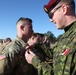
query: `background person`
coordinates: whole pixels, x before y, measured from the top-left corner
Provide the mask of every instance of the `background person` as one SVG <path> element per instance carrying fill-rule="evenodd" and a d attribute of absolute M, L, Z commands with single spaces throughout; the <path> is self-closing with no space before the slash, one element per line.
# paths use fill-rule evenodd
<path fill-rule="evenodd" d="M 12 39 L 8 37 L 8 38 L 5 39 L 5 45 L 10 44 L 8 43 L 12 42 Z"/>

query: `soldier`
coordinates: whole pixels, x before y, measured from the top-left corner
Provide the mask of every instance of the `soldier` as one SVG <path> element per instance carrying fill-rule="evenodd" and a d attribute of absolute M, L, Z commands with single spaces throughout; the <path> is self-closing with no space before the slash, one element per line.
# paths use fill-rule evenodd
<path fill-rule="evenodd" d="M 44 9 L 46 13 L 47 13 L 50 18 L 50 21 L 55 23 L 56 27 L 59 29 L 64 29 L 65 32 L 55 44 L 55 45 L 52 51 L 53 51 L 53 67 L 52 67 L 46 62 L 42 62 L 36 54 L 35 54 L 31 51 L 30 50 L 26 51 L 25 56 L 26 59 L 28 63 L 33 65 L 38 71 L 38 74 L 40 75 L 76 75 L 76 21 L 75 8 L 75 4 L 74 0 L 50 0 L 48 4 L 46 5 L 44 5 Z M 54 74 L 53 73 L 54 71 Z"/>
<path fill-rule="evenodd" d="M 5 45 L 10 44 L 8 43 L 12 42 L 12 39 L 8 37 L 8 38 L 5 39 Z"/>
<path fill-rule="evenodd" d="M 29 39 L 27 43 L 29 45 L 26 47 L 26 49 L 31 48 L 34 53 L 41 58 L 39 59 L 46 60 L 46 61 L 49 61 L 47 59 L 50 59 L 52 56 L 51 56 L 53 54 L 50 52 L 50 49 L 47 49 L 46 45 L 43 42 L 40 42 L 41 39 L 40 35 L 41 36 L 41 34 L 38 34 L 38 33 L 33 33 L 32 37 Z M 40 57 L 41 56 L 41 57 Z"/>
<path fill-rule="evenodd" d="M 7 42 L 5 43 L 9 43 L 12 42 L 12 39 L 8 37 L 8 39 L 7 37 L 5 41 Z"/>
<path fill-rule="evenodd" d="M 17 21 L 16 25 L 17 29 L 17 35 L 16 39 L 7 45 L 6 45 L 5 49 L 4 47 L 3 49 L 0 53 L 0 75 L 38 75 L 34 73 L 36 73 L 36 71 L 32 65 L 28 64 L 26 60 L 25 61 L 25 56 L 24 55 L 26 50 L 25 49 L 26 44 L 28 40 L 31 36 L 33 32 L 32 25 L 32 20 L 30 18 L 26 18 L 22 17 Z"/>
<path fill-rule="evenodd" d="M 35 43 L 39 42 L 39 38 L 37 33 L 33 33 L 31 37 L 28 41 L 27 43 L 32 45 L 32 43 Z M 33 41 L 34 42 L 32 42 L 32 41 Z"/>

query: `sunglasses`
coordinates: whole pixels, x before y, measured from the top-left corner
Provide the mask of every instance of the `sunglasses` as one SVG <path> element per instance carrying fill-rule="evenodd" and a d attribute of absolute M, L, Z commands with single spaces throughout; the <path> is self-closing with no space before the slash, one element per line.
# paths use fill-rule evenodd
<path fill-rule="evenodd" d="M 55 8 L 53 12 L 49 12 L 48 15 L 51 20 L 53 16 L 53 15 L 58 9 L 62 7 L 63 6 L 60 6 L 56 8 L 56 10 Z"/>

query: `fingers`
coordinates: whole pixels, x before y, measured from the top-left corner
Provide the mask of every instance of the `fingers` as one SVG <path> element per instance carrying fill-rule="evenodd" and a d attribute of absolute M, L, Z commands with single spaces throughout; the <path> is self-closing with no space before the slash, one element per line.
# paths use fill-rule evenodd
<path fill-rule="evenodd" d="M 25 52 L 25 57 L 26 61 L 30 64 L 32 64 L 32 60 L 35 55 L 32 51 L 28 50 Z"/>
<path fill-rule="evenodd" d="M 31 50 L 27 50 L 26 53 L 26 54 L 31 56 L 34 55 L 35 55 Z"/>

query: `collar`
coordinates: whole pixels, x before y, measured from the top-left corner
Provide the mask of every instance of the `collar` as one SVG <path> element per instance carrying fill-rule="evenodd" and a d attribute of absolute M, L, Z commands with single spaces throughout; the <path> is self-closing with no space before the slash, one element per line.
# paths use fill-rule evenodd
<path fill-rule="evenodd" d="M 26 46 L 26 42 L 24 42 L 17 34 L 16 39 L 16 40 L 20 41 L 20 42 L 23 46 L 24 48 Z"/>
<path fill-rule="evenodd" d="M 72 24 L 73 26 L 76 21 L 72 22 L 71 24 L 64 28 L 64 31 L 67 32 L 72 26 Z"/>

